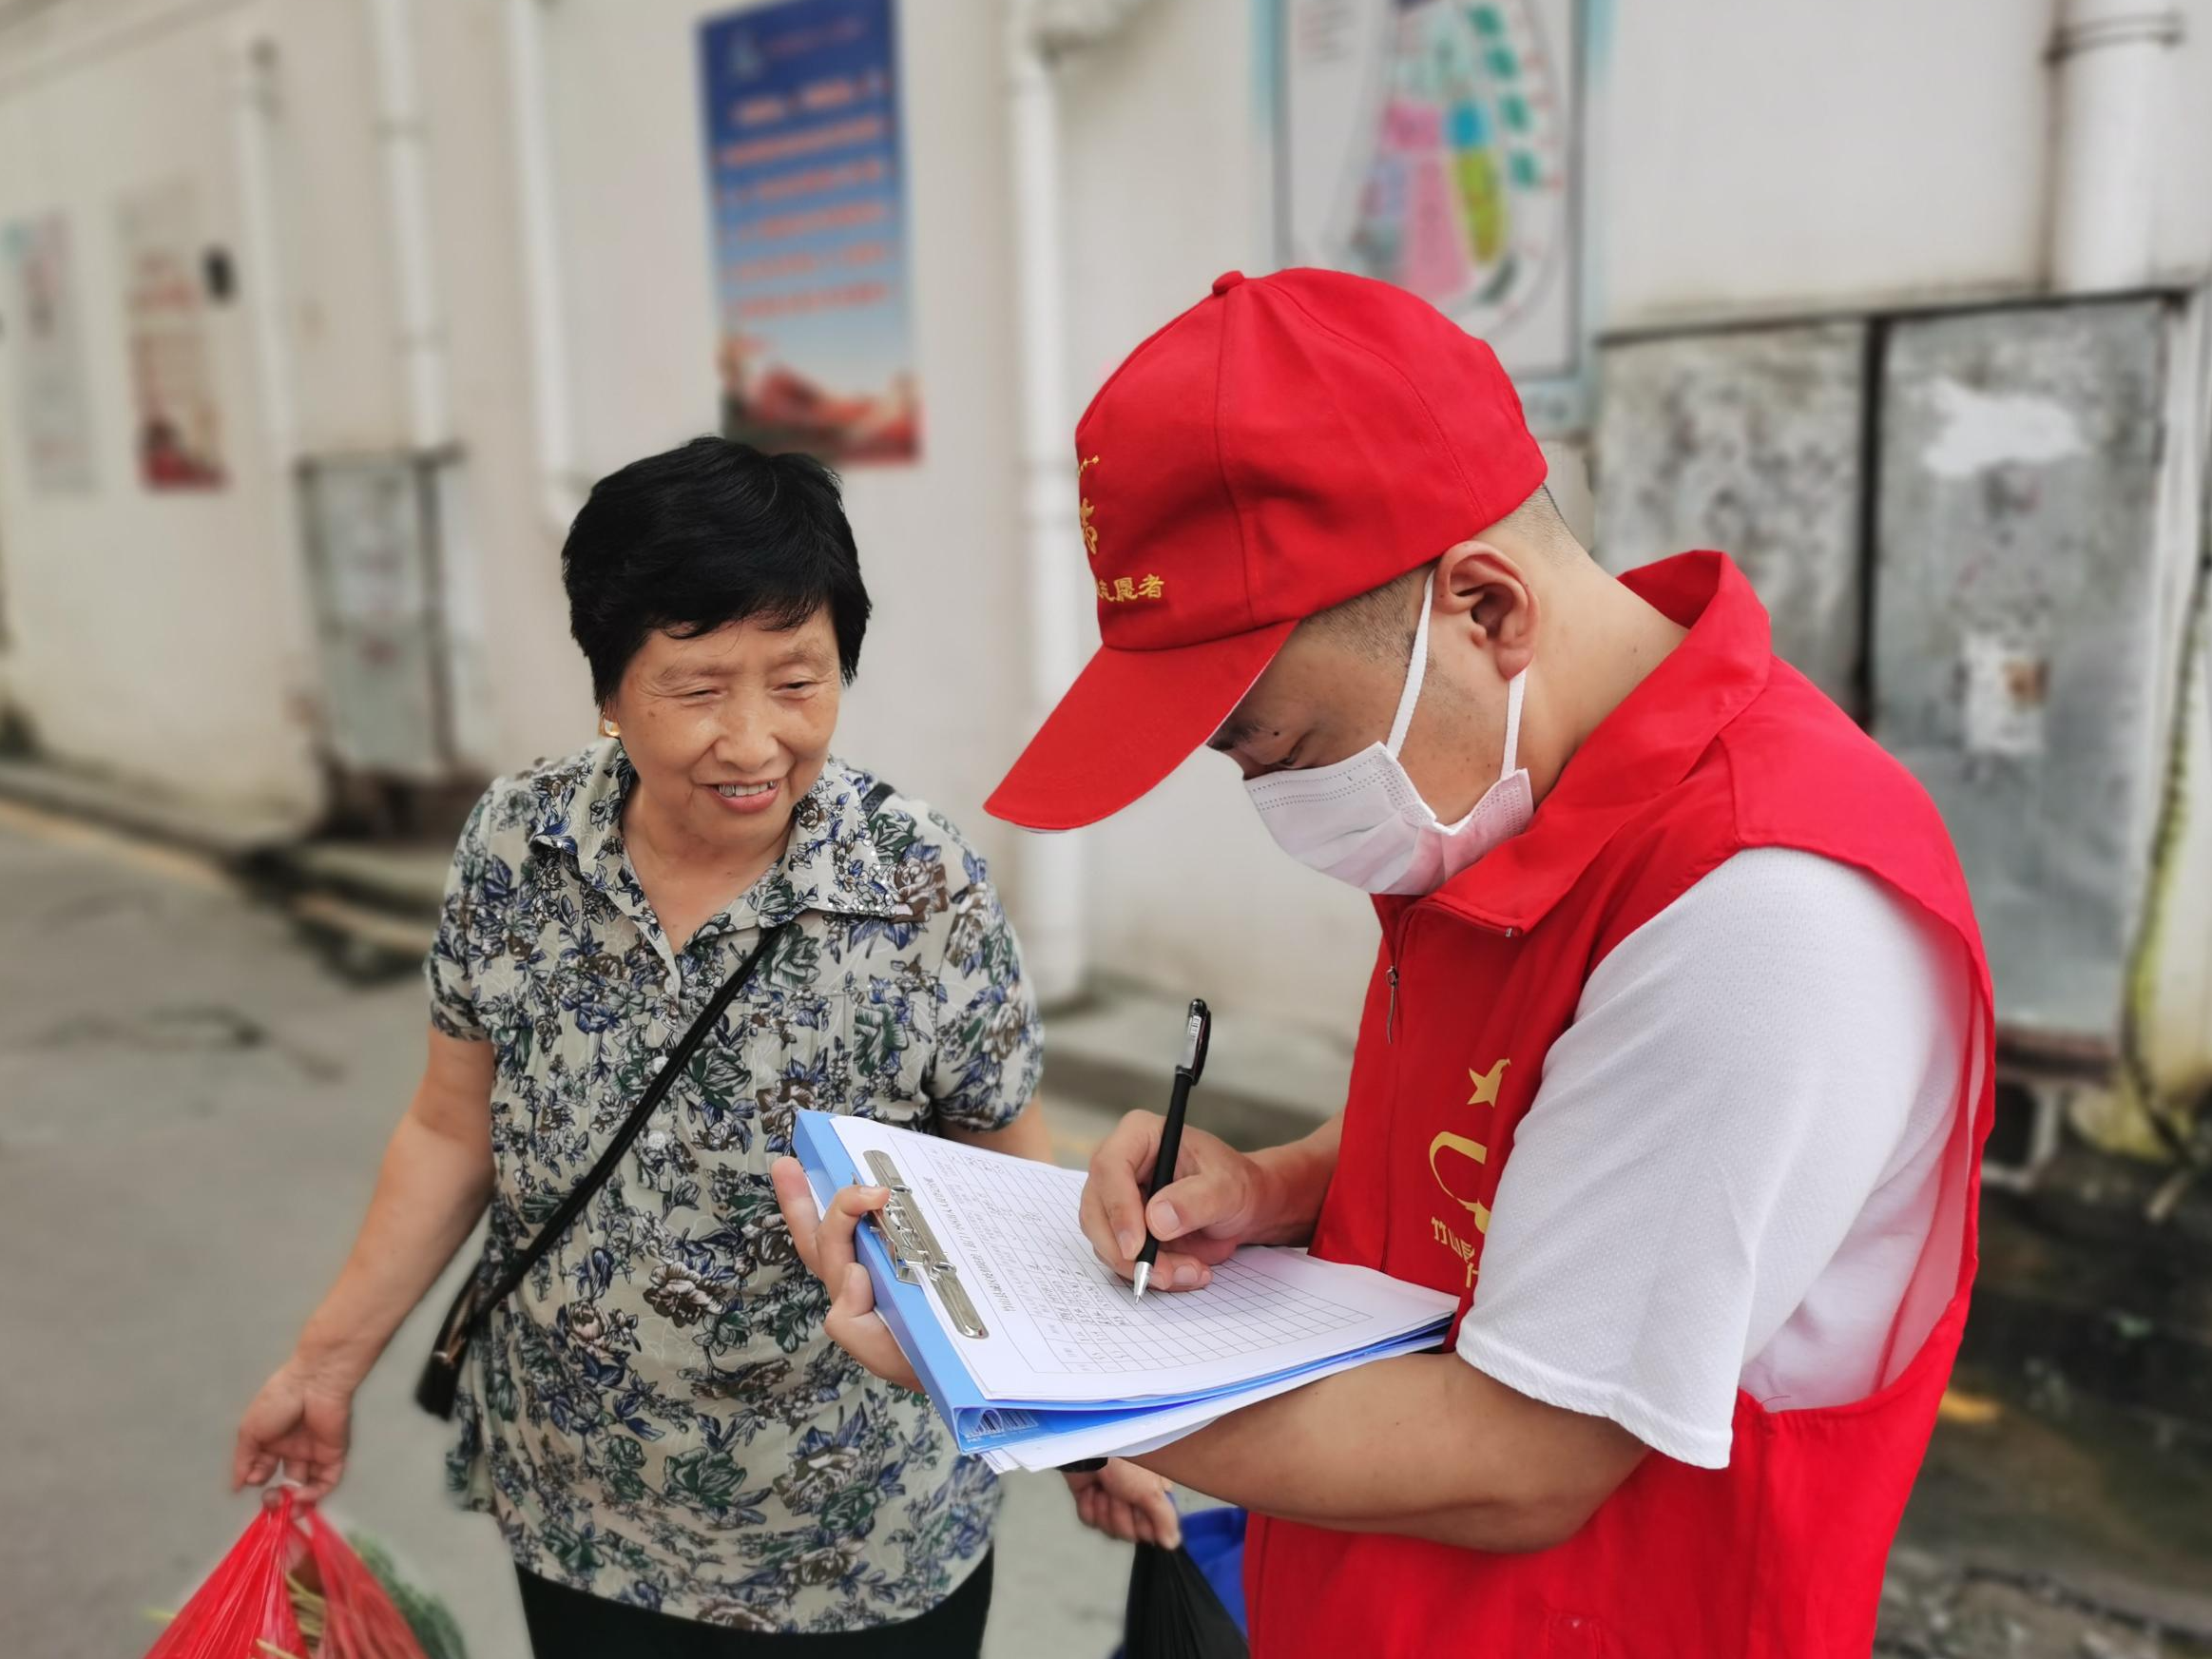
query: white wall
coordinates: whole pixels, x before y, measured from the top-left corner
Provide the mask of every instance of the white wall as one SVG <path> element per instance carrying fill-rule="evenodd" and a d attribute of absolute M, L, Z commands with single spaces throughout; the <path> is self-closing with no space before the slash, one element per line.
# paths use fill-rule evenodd
<path fill-rule="evenodd" d="M 0 217 L 70 207 L 100 445 L 100 493 L 84 501 L 30 494 L 5 420 L 11 377 L 0 363 L 0 543 L 16 646 L 0 670 L 59 753 L 218 793 L 300 806 L 314 794 L 302 700 L 315 685 L 298 567 L 258 428 L 244 300 L 209 318 L 230 427 L 231 489 L 212 497 L 146 494 L 130 457 L 112 206 L 117 191 L 183 169 L 200 178 L 207 236 L 238 248 L 223 54 L 234 25 L 262 15 L 278 31 L 286 98 L 279 172 L 302 437 L 310 450 L 389 449 L 403 439 L 389 243 L 362 0 L 79 0 L 0 32 Z M 2049 115 L 2047 0 L 1865 0 L 1855 6 L 1615 1 L 1603 145 L 1602 321 L 1614 327 L 1752 311 L 1835 309 L 2033 286 L 2041 280 Z M 915 336 L 927 435 L 919 466 L 851 470 L 847 497 L 879 612 L 840 746 L 949 810 L 1012 879 L 1011 839 L 979 805 L 1027 734 L 1001 0 L 908 0 L 900 9 Z M 593 717 L 557 581 L 558 534 L 540 508 L 503 0 L 415 0 L 437 259 L 467 514 L 454 574 L 467 759 L 492 771 L 585 742 Z M 591 475 L 712 427 L 718 399 L 695 29 L 718 0 L 564 0 L 544 10 L 576 456 Z M 1253 0 L 1153 0 L 1121 34 L 1061 69 L 1071 427 L 1083 400 L 1129 348 L 1228 268 L 1269 269 L 1268 140 L 1258 125 Z M 1365 902 L 1280 858 L 1221 762 L 1201 756 L 1146 801 L 1084 836 L 1096 963 L 1243 1011 L 1345 1032 L 1374 938 Z M 2178 274 L 2212 265 L 2212 0 L 2186 0 L 2160 212 L 2161 260 Z"/>
<path fill-rule="evenodd" d="M 283 330 L 290 350 L 300 449 L 309 453 L 370 453 L 399 447 L 405 438 L 404 391 L 399 368 L 390 216 L 376 136 L 377 106 L 368 18 L 360 0 L 264 0 L 263 7 L 240 13 L 267 19 L 277 42 L 278 108 L 271 134 L 275 219 L 285 281 Z M 227 29 L 213 21 L 202 30 L 202 50 L 218 49 Z"/>
<path fill-rule="evenodd" d="M 0 216 L 70 204 L 102 452 L 101 492 L 85 502 L 39 497 L 0 470 L 9 610 L 20 645 L 0 670 L 54 753 L 162 782 L 311 810 L 316 794 L 308 715 L 317 693 L 300 564 L 260 429 L 244 302 L 211 318 L 229 423 L 233 486 L 217 496 L 146 495 L 130 471 L 110 196 L 124 185 L 183 170 L 200 184 L 208 240 L 230 245 L 251 288 L 237 231 L 225 55 L 236 29 L 263 17 L 279 41 L 275 187 L 300 447 L 311 453 L 397 449 L 406 440 L 386 190 L 378 158 L 367 14 L 359 0 L 290 0 L 267 10 L 172 0 L 80 0 L 0 35 Z M 846 494 L 879 611 L 840 746 L 943 806 L 1001 859 L 1011 841 L 979 808 L 1017 742 L 1022 666 L 1004 120 L 995 4 L 902 10 L 915 337 L 927 430 L 920 466 L 852 470 Z M 541 512 L 503 0 L 417 0 L 413 8 L 430 165 L 434 262 L 460 461 L 462 516 L 448 530 L 465 763 L 501 771 L 588 741 L 594 715 L 558 581 L 559 532 Z M 587 477 L 711 428 L 718 411 L 694 26 L 729 8 L 703 0 L 575 0 L 544 9 L 576 454 Z"/>
<path fill-rule="evenodd" d="M 1683 7 L 1621 6 L 1608 80 L 1607 229 L 1602 257 L 1612 326 L 1735 309 L 1811 309 L 1934 293 L 2026 287 L 2040 275 L 2047 149 L 2044 52 L 2050 35 L 2051 7 L 2024 0 L 1861 0 L 1848 7 L 1794 3 L 1748 8 L 1703 0 Z"/>
<path fill-rule="evenodd" d="M 204 323 L 230 483 L 216 492 L 150 492 L 138 483 L 116 215 L 119 196 L 185 175 L 194 183 L 202 241 L 240 248 L 222 23 L 245 10 L 202 7 L 174 27 L 165 8 L 108 2 L 56 10 L 0 35 L 0 221 L 67 210 L 95 445 L 95 488 L 86 494 L 41 494 L 25 475 L 17 422 L 0 418 L 0 510 L 12 647 L 4 665 L 9 692 L 56 755 L 190 793 L 289 812 L 307 811 L 317 792 L 305 721 L 311 669 L 298 563 L 272 531 L 287 483 L 272 470 L 261 436 L 243 299 L 206 310 Z M 10 339 L 0 337 L 0 409 L 17 395 Z"/>
<path fill-rule="evenodd" d="M 1619 0 L 1608 83 L 1606 191 L 1609 215 L 1601 255 L 1609 327 L 1742 312 L 1814 311 L 2035 289 L 2044 281 L 2052 73 L 2045 60 L 2056 8 L 2034 0 L 1858 0 L 1851 6 L 1684 0 L 1655 7 Z M 2212 4 L 2179 0 L 2187 36 L 2176 53 L 2160 207 L 2160 263 L 2183 276 L 2212 263 Z"/>
<path fill-rule="evenodd" d="M 1014 356 L 1004 98 L 995 5 L 902 6 L 899 34 L 910 198 L 912 299 L 925 435 L 919 465 L 850 468 L 844 492 L 876 612 L 838 735 L 840 750 L 948 812 L 1009 875 L 1010 833 L 983 816 L 981 803 L 1017 745 L 1024 671 L 1015 486 Z M 718 411 L 707 209 L 697 84 L 695 23 L 731 8 L 690 0 L 577 0 L 548 12 L 548 53 L 568 279 L 568 323 L 581 414 L 580 455 L 595 474 L 713 427 Z M 548 628 L 541 650 L 574 654 L 559 628 Z M 576 740 L 589 712 L 581 698 L 574 704 Z"/>
<path fill-rule="evenodd" d="M 1252 95 L 1253 42 L 1247 0 L 1162 0 L 1115 38 L 1073 61 L 1063 73 L 1064 152 L 1067 169 L 1072 426 L 1084 401 L 1130 349 L 1167 318 L 1202 299 L 1223 269 L 1267 270 L 1273 263 L 1261 203 L 1267 156 Z M 1097 966 L 1154 982 L 1174 995 L 1202 994 L 1225 1013 L 1271 1017 L 1349 1032 L 1373 956 L 1375 922 L 1365 898 L 1284 858 L 1261 828 L 1228 762 L 1202 752 L 1138 805 L 1083 834 L 1089 849 L 1088 894 Z"/>
<path fill-rule="evenodd" d="M 464 765 L 485 775 L 511 771 L 542 756 L 566 752 L 592 740 L 595 722 L 585 662 L 570 640 L 559 575 L 560 533 L 543 511 L 531 410 L 534 387 L 525 299 L 523 223 L 513 133 L 510 66 L 502 0 L 413 0 L 424 99 L 438 293 L 449 346 L 450 391 L 459 448 L 458 521 L 448 527 L 447 593 L 453 644 L 457 739 Z"/>

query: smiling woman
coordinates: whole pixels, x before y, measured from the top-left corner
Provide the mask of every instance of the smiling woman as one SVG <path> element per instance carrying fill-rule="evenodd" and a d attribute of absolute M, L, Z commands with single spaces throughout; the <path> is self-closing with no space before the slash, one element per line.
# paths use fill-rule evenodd
<path fill-rule="evenodd" d="M 856 673 L 871 608 L 833 475 L 808 456 L 771 456 L 712 437 L 623 469 L 601 483 L 575 522 L 562 558 L 575 635 L 590 664 L 605 733 L 617 736 L 638 781 L 624 820 L 637 876 L 665 930 L 680 939 L 758 878 L 782 852 L 794 809 L 821 778 L 838 712 L 840 688 Z"/>
<path fill-rule="evenodd" d="M 612 1173 L 510 1297 L 490 1308 L 460 1378 L 449 1482 L 459 1501 L 495 1515 L 515 1557 L 536 1654 L 976 1654 L 988 1604 L 996 1491 L 987 1469 L 960 1456 L 928 1403 L 867 1376 L 822 1334 L 830 1299 L 798 1263 L 768 1178 L 802 1108 L 852 1113 L 1044 1158 L 1049 1146 L 1033 1104 L 1042 1035 L 1016 943 L 983 863 L 946 819 L 831 754 L 841 691 L 856 667 L 871 608 L 834 477 L 815 462 L 705 437 L 609 475 L 578 514 L 562 557 L 574 633 L 591 666 L 602 741 L 493 783 L 462 831 L 430 961 L 431 1058 L 345 1271 L 241 1424 L 234 1477 L 259 1483 L 284 1467 L 319 1494 L 343 1469 L 353 1393 L 394 1331 L 488 1207 L 490 1226 L 479 1285 L 493 1284 L 600 1159 L 674 1046 L 765 940 L 765 953 Z M 1084 1494 L 1086 1516 L 1173 1528 L 1158 1478 L 1120 1464 Z"/>

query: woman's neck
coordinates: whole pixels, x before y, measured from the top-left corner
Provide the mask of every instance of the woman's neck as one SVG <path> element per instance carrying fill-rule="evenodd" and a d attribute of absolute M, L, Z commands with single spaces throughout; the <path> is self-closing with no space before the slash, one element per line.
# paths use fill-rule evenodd
<path fill-rule="evenodd" d="M 621 822 L 633 871 L 671 942 L 680 949 L 700 925 L 742 897 L 781 857 L 789 839 L 793 815 L 784 812 L 780 822 L 740 839 L 707 836 L 660 809 L 654 797 L 641 784 L 625 802 Z"/>

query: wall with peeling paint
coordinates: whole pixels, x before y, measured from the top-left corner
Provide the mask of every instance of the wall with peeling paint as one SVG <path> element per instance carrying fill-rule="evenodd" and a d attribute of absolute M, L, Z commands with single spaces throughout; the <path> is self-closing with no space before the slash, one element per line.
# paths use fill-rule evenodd
<path fill-rule="evenodd" d="M 1774 618 L 1776 650 L 1841 704 L 1856 712 L 1861 701 L 1863 579 L 1860 529 L 1869 326 L 1857 320 L 1639 340 L 1609 348 L 1601 359 L 1597 555 L 1609 569 L 1622 570 L 1689 547 L 1724 549 L 1741 565 Z"/>
<path fill-rule="evenodd" d="M 2171 627 L 2161 607 L 2176 549 L 2162 548 L 2156 511 L 2167 386 L 2169 309 L 2152 300 L 1902 322 L 1890 339 L 1882 392 L 1881 488 L 1876 537 L 1874 733 L 1927 783 L 1959 844 L 1995 965 L 2001 1020 L 2045 1032 L 2106 1041 L 2115 1033 L 2164 764 L 2158 710 Z"/>

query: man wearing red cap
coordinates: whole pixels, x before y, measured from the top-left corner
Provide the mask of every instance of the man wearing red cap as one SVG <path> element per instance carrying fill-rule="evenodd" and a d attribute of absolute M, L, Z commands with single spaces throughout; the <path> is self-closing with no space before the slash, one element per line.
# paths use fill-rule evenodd
<path fill-rule="evenodd" d="M 1189 1130 L 1175 1181 L 1144 1204 L 1159 1120 L 1132 1115 L 1093 1159 L 1082 1223 L 1103 1260 L 1127 1274 L 1146 1224 L 1164 1243 L 1153 1283 L 1193 1288 L 1241 1242 L 1290 1243 L 1462 1294 L 1451 1351 L 1370 1364 L 1248 1409 L 1141 1459 L 1150 1469 L 1254 1510 L 1246 1564 L 1254 1653 L 1303 1654 L 1863 1655 L 1871 1645 L 1883 1566 L 1957 1347 L 1972 1268 L 1979 1146 L 1991 1111 L 1989 978 L 1961 874 L 1934 808 L 1904 771 L 1770 649 L 1766 613 L 1723 554 L 1684 553 L 1615 580 L 1593 564 L 1555 513 L 1513 390 L 1488 348 L 1402 291 L 1339 274 L 1294 270 L 1248 281 L 1235 274 L 1129 356 L 1077 426 L 1083 519 L 1105 643 L 988 805 L 1030 829 L 1071 829 L 1126 806 L 1202 744 L 1232 758 L 1271 835 L 1289 855 L 1374 895 L 1382 930 L 1345 1111 L 1302 1142 L 1248 1156 Z M 842 1198 L 800 1241 L 839 1293 L 830 1332 L 878 1369 L 904 1369 L 847 1264 L 854 1210 Z"/>

